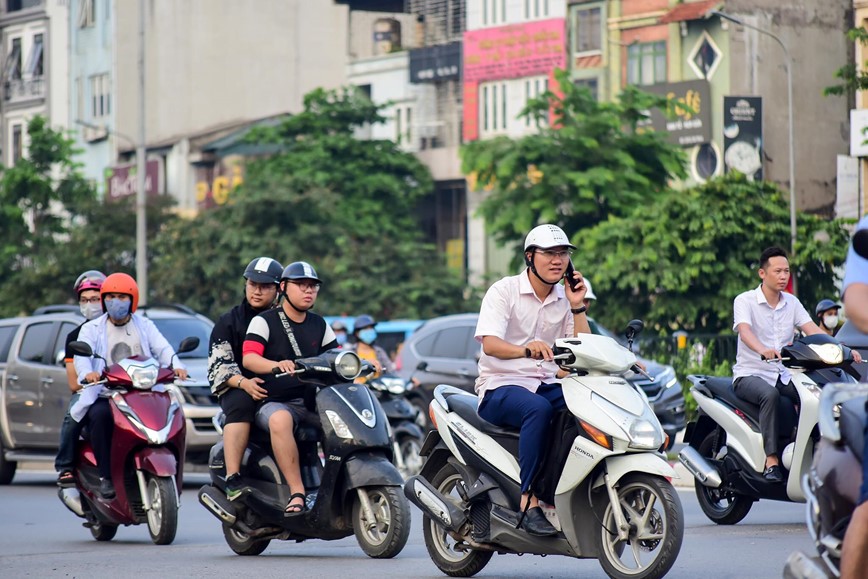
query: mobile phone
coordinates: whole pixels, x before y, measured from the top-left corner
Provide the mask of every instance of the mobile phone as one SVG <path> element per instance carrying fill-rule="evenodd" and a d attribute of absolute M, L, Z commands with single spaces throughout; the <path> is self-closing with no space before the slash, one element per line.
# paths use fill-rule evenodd
<path fill-rule="evenodd" d="M 569 284 L 572 291 L 576 291 L 579 282 L 574 279 L 573 275 L 575 271 L 574 267 L 571 260 L 568 263 L 564 276 L 565 280 Z"/>

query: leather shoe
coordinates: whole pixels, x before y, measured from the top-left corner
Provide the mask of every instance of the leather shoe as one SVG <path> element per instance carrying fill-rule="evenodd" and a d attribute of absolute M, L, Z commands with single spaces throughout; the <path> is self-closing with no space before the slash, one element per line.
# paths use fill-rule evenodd
<path fill-rule="evenodd" d="M 522 522 L 522 526 L 527 533 L 537 536 L 549 536 L 556 535 L 558 532 L 551 524 L 545 516 L 540 507 L 533 507 L 528 510 Z"/>
<path fill-rule="evenodd" d="M 776 483 L 783 482 L 784 478 L 780 465 L 773 465 L 768 467 L 767 467 L 763 474 L 764 479 L 769 482 Z"/>
<path fill-rule="evenodd" d="M 100 478 L 98 493 L 103 499 L 110 500 L 116 498 L 116 493 L 112 482 L 108 479 Z"/>

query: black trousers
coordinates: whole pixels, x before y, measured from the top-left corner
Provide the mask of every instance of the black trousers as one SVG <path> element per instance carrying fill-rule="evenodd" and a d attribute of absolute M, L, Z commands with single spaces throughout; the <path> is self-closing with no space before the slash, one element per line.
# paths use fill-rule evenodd
<path fill-rule="evenodd" d="M 89 438 L 97 461 L 99 476 L 111 480 L 111 461 L 112 437 L 114 425 L 112 413 L 108 399 L 100 397 L 91 405 L 81 423 L 87 429 Z"/>
<path fill-rule="evenodd" d="M 760 429 L 763 436 L 764 449 L 767 456 L 778 454 L 779 450 L 778 445 L 779 422 L 778 407 L 781 395 L 787 397 L 795 404 L 799 404 L 799 396 L 792 382 L 783 385 L 779 377 L 775 386 L 771 385 L 763 379 L 755 376 L 738 377 L 733 383 L 733 389 L 737 397 L 760 406 Z"/>

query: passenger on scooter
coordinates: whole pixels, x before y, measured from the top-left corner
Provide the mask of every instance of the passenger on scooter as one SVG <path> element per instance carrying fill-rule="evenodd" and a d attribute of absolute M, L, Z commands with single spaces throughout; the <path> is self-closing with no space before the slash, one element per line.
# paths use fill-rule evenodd
<path fill-rule="evenodd" d="M 298 449 L 293 433 L 300 422 L 318 421 L 318 417 L 305 404 L 306 387 L 292 374 L 295 368 L 294 360 L 319 354 L 338 345 L 333 331 L 321 316 L 309 311 L 314 305 L 322 283 L 313 267 L 305 262 L 293 262 L 285 268 L 281 276 L 279 290 L 282 302 L 280 307 L 261 313 L 253 318 L 248 328 L 243 347 L 243 366 L 262 377 L 268 395 L 257 411 L 255 419 L 256 425 L 270 432 L 272 447 L 278 465 L 290 489 L 291 497 L 285 508 L 286 516 L 305 511 L 305 491 L 301 476 Z M 274 368 L 291 375 L 278 377 L 271 374 Z"/>
<path fill-rule="evenodd" d="M 542 536 L 555 534 L 556 530 L 546 519 L 533 492 L 532 483 L 543 459 L 553 412 L 566 407 L 560 384 L 555 381 L 559 370 L 553 359 L 552 345 L 556 339 L 591 332 L 583 303 L 587 290 L 580 272 L 573 272 L 574 290 L 569 284 L 559 285 L 567 272 L 571 253 L 575 249 L 562 229 L 554 225 L 539 225 L 527 235 L 524 246 L 526 270 L 515 276 L 505 277 L 491 286 L 483 299 L 475 335 L 482 346 L 476 390 L 480 400 L 478 411 L 480 417 L 496 425 L 520 429 L 519 452 L 521 491 L 522 525 L 528 533 Z"/>
<path fill-rule="evenodd" d="M 824 299 L 817 303 L 815 310 L 816 317 L 818 321 L 818 326 L 822 332 L 833 337 L 837 332 L 840 320 L 839 313 L 841 305 L 830 299 Z"/>
<path fill-rule="evenodd" d="M 387 352 L 380 346 L 375 343 L 377 338 L 376 322 L 370 315 L 365 314 L 355 317 L 353 331 L 354 342 L 348 348 L 357 353 L 361 359 L 372 363 L 376 370 L 375 374 L 361 378 L 357 378 L 356 382 L 363 383 L 369 379 L 378 377 L 384 373 L 394 373 L 394 366 Z"/>
<path fill-rule="evenodd" d="M 212 330 L 209 347 L 208 377 L 212 391 L 217 397 L 226 420 L 223 429 L 224 457 L 226 468 L 225 486 L 227 498 L 232 501 L 241 496 L 244 486 L 240 474 L 241 461 L 249 439 L 250 427 L 254 420 L 258 402 L 266 398 L 267 392 L 262 386 L 264 380 L 250 371 L 240 367 L 243 344 L 250 321 L 258 314 L 271 308 L 277 297 L 277 287 L 284 268 L 280 263 L 268 257 L 260 257 L 250 262 L 244 271 L 245 295 L 243 301 L 221 316 Z"/>
<path fill-rule="evenodd" d="M 866 423 L 864 453 L 862 459 L 863 476 L 859 502 L 853 512 L 843 541 L 840 570 L 842 579 L 864 578 L 868 572 L 868 425 Z M 852 246 L 847 257 L 842 293 L 845 307 L 849 318 L 861 332 L 868 333 L 868 259 L 857 254 Z M 861 219 L 857 230 L 868 230 L 868 217 Z"/>
<path fill-rule="evenodd" d="M 761 282 L 757 288 L 742 293 L 735 298 L 733 328 L 738 334 L 736 363 L 733 367 L 733 390 L 737 396 L 760 407 L 760 424 L 766 457 L 763 475 L 767 481 L 778 483 L 784 480 L 779 458 L 777 405 L 781 395 L 785 396 L 797 404 L 799 399 L 788 370 L 781 362 L 781 349 L 792 342 L 795 328 L 800 328 L 807 336 L 822 332 L 795 296 L 785 291 L 790 277 L 789 263 L 786 252 L 778 247 L 770 247 L 761 253 L 758 272 Z M 776 361 L 767 363 L 763 358 Z"/>
<path fill-rule="evenodd" d="M 136 313 L 139 299 L 138 286 L 132 277 L 123 273 L 115 273 L 108 276 L 102 285 L 100 293 L 103 315 L 84 324 L 81 328 L 79 339 L 89 344 L 94 353 L 94 357 L 74 356 L 74 362 L 78 382 L 83 383 L 93 383 L 99 381 L 105 366 L 135 355 L 146 355 L 158 360 L 161 366 L 172 366 L 175 351 L 150 319 Z M 115 493 L 111 478 L 111 441 L 113 430 L 113 419 L 108 400 L 98 396 L 104 389 L 103 385 L 86 387 L 71 409 L 72 418 L 89 427 L 90 437 L 100 474 L 100 494 L 107 499 L 113 498 Z M 187 378 L 186 367 L 178 360 L 174 360 L 174 374 L 182 380 Z"/>
<path fill-rule="evenodd" d="M 74 485 L 73 470 L 74 466 L 76 445 L 81 432 L 81 424 L 71 419 L 70 410 L 78 399 L 82 388 L 77 379 L 74 364 L 74 356 L 69 350 L 69 343 L 78 340 L 81 327 L 88 321 L 101 315 L 102 311 L 100 304 L 100 289 L 107 276 L 96 270 L 89 270 L 82 273 L 77 279 L 74 285 L 74 291 L 79 302 L 80 309 L 85 321 L 67 334 L 66 343 L 65 362 L 68 384 L 72 394 L 67 411 L 62 422 L 58 452 L 55 461 L 55 469 L 58 473 L 57 484 L 62 487 L 69 487 Z"/>

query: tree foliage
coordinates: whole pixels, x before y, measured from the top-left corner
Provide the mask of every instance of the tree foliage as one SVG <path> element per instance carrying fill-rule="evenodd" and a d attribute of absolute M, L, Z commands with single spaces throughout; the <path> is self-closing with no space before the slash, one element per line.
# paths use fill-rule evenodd
<path fill-rule="evenodd" d="M 721 332 L 731 331 L 732 302 L 736 295 L 760 284 L 757 272 L 759 254 L 768 246 L 790 247 L 789 209 L 779 189 L 771 183 L 748 181 L 743 175 L 731 174 L 697 187 L 682 191 L 672 191 L 655 203 L 635 210 L 628 217 L 613 216 L 583 234 L 574 262 L 592 281 L 599 300 L 594 306 L 594 314 L 610 327 L 618 328 L 634 317 L 642 318 L 656 329 Z M 834 268 L 841 266 L 850 236 L 840 220 L 829 221 L 810 214 L 799 213 L 796 254 L 791 267 L 797 276 L 798 296 L 810 311 L 819 299 L 836 296 Z"/>
<path fill-rule="evenodd" d="M 475 175 L 478 185 L 491 191 L 479 209 L 491 231 L 501 243 L 516 242 L 538 223 L 557 223 L 570 233 L 591 227 L 612 215 L 628 215 L 638 206 L 648 206 L 665 194 L 670 179 L 685 178 L 684 155 L 680 148 L 668 143 L 660 133 L 644 130 L 640 126 L 651 107 L 672 107 L 666 99 L 628 87 L 616 102 L 599 102 L 585 89 L 575 86 L 565 71 L 557 71 L 558 92 L 548 91 L 530 101 L 520 115 L 538 127 L 538 132 L 518 139 L 502 137 L 472 142 L 461 149 L 464 173 Z M 547 124 L 550 113 L 554 123 Z"/>
<path fill-rule="evenodd" d="M 834 71 L 834 75 L 841 83 L 824 88 L 824 95 L 843 95 L 868 88 L 868 75 L 864 72 L 865 66 L 858 67 L 855 63 L 850 63 Z M 858 42 L 864 46 L 868 45 L 868 31 L 864 26 L 851 29 L 847 32 L 848 39 L 852 42 Z"/>
<path fill-rule="evenodd" d="M 423 317 L 465 310 L 461 276 L 449 271 L 435 247 L 422 242 L 415 204 L 434 187 L 429 171 L 412 154 L 401 151 L 394 142 L 385 140 L 357 140 L 353 134 L 361 127 L 383 121 L 379 108 L 353 90 L 327 91 L 319 89 L 305 96 L 304 110 L 276 127 L 260 128 L 250 136 L 256 143 L 279 145 L 282 152 L 248 163 L 245 182 L 233 195 L 231 203 L 188 222 L 180 222 L 166 228 L 158 243 L 153 271 L 162 281 L 156 290 L 162 299 L 184 302 L 215 316 L 241 297 L 241 273 L 248 260 L 265 254 L 286 264 L 300 259 L 311 263 L 325 283 L 317 302 L 317 311 L 326 314 L 356 314 L 364 311 L 382 318 Z"/>

